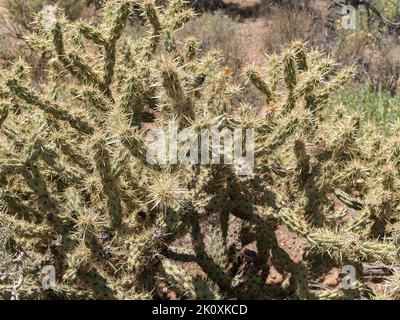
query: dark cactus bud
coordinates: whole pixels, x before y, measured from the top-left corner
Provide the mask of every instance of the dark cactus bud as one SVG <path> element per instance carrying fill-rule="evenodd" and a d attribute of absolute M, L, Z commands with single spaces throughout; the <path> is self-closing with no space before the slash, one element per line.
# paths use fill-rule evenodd
<path fill-rule="evenodd" d="M 74 219 L 78 219 L 78 218 L 80 215 L 78 211 L 74 210 L 72 210 L 71 213 L 71 217 Z"/>

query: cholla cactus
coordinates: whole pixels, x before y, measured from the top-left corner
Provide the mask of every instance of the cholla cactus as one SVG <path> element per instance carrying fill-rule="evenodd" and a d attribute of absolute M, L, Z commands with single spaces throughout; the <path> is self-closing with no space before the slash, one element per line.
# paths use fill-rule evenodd
<path fill-rule="evenodd" d="M 152 0 L 142 1 L 141 10 L 148 23 L 149 33 L 136 41 L 124 32 L 133 4 L 131 0 L 108 0 L 103 8 L 102 21 L 97 25 L 82 22 L 70 23 L 58 12 L 52 25 L 37 23 L 38 28 L 28 41 L 49 58 L 48 82 L 40 87 L 29 84 L 29 67 L 18 60 L 10 70 L 3 70 L 0 86 L 0 219 L 7 222 L 8 240 L 14 247 L 2 247 L 4 254 L 23 252 L 21 264 L 34 266 L 29 269 L 19 268 L 24 281 L 17 289 L 0 281 L 2 298 L 8 298 L 18 293 L 19 298 L 118 299 L 148 299 L 158 294 L 162 282 L 172 285 L 183 297 L 196 299 L 245 298 L 262 299 L 279 297 L 349 299 L 371 295 L 363 277 L 363 262 L 375 262 L 398 265 L 398 204 L 398 130 L 394 126 L 391 137 L 384 139 L 363 122 L 359 113 L 349 114 L 339 107 L 329 112 L 325 110 L 330 96 L 354 74 L 353 67 L 337 71 L 332 61 L 296 42 L 280 56 L 269 56 L 266 74 L 250 66 L 245 73 L 250 81 L 265 97 L 265 106 L 257 107 L 241 103 L 241 88 L 219 64 L 220 58 L 218 52 L 198 53 L 196 39 L 177 40 L 176 33 L 194 14 L 179 0 L 171 0 L 166 8 L 158 8 Z M 256 129 L 254 173 L 244 176 L 237 175 L 234 164 L 197 165 L 149 163 L 146 157 L 148 147 L 145 135 L 149 126 L 165 128 L 170 121 L 176 121 L 180 129 L 189 127 L 199 134 L 202 128 Z M 354 265 L 356 276 L 350 287 L 316 291 L 311 284 L 325 269 Z M 283 224 L 308 241 L 309 245 L 301 260 L 296 262 L 280 245 L 274 231 Z M 56 287 L 45 290 L 40 283 L 40 268 L 52 264 L 56 269 Z M 267 283 L 271 261 L 280 269 L 285 279 L 281 286 Z M 195 266 L 198 271 L 191 274 L 188 266 Z"/>

